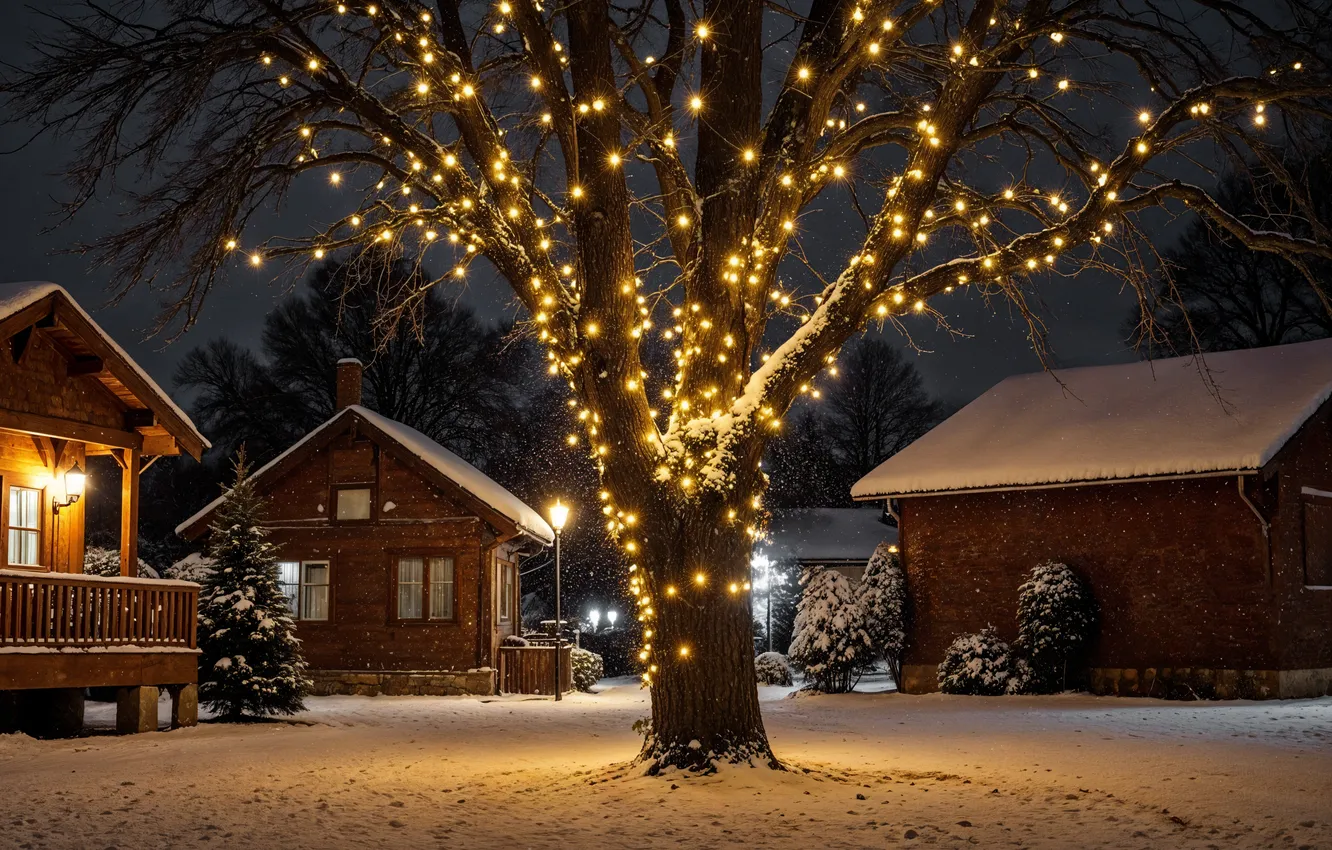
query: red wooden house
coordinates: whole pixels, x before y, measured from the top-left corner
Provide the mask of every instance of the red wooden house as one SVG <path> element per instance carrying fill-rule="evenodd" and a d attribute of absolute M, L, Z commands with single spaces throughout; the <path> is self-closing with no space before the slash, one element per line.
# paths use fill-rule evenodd
<path fill-rule="evenodd" d="M 170 398 L 61 287 L 50 283 L 0 284 L 0 732 L 11 727 L 46 735 L 77 734 L 82 725 L 84 687 L 119 687 L 118 727 L 127 732 L 156 728 L 158 687 L 173 691 L 176 723 L 192 724 L 197 716 L 195 626 L 197 584 L 136 578 L 140 471 L 158 457 L 186 453 L 198 459 L 208 443 Z M 85 486 L 119 492 L 121 520 L 120 579 L 83 575 L 85 502 L 81 499 L 89 456 L 112 456 L 121 470 L 117 481 L 89 480 Z"/>
<path fill-rule="evenodd" d="M 1332 340 L 1093 368 L 1009 377 L 859 481 L 852 490 L 856 500 L 889 500 L 900 516 L 899 542 L 914 616 L 901 686 L 911 692 L 934 690 L 936 667 L 953 638 L 992 624 L 1011 641 L 1018 586 L 1031 568 L 1047 559 L 1067 563 L 1089 580 L 1100 607 L 1101 631 L 1090 658 L 1091 688 L 1102 693 L 1288 697 L 1322 695 L 1332 688 Z"/>
<path fill-rule="evenodd" d="M 467 462 L 422 433 L 361 406 L 362 364 L 354 359 L 337 363 L 338 413 L 253 474 L 257 487 L 267 497 L 269 539 L 278 546 L 281 577 L 291 601 L 316 693 L 393 694 L 494 693 L 501 639 L 519 630 L 519 565 L 522 558 L 554 542 L 553 530 L 538 513 Z M 190 540 L 203 536 L 223 495 L 176 529 Z"/>

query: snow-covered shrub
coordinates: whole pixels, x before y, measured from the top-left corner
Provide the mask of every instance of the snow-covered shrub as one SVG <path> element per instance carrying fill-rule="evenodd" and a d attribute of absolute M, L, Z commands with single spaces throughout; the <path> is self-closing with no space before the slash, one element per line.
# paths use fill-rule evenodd
<path fill-rule="evenodd" d="M 884 659 L 895 683 L 901 683 L 901 660 L 906 638 L 906 578 L 898 556 L 887 543 L 881 543 L 875 550 L 868 563 L 859 589 L 863 626 L 869 637 L 874 653 Z"/>
<path fill-rule="evenodd" d="M 527 639 L 518 635 L 511 634 L 504 637 L 501 642 L 501 646 L 512 647 L 527 647 L 531 645 Z"/>
<path fill-rule="evenodd" d="M 310 686 L 287 600 L 279 584 L 275 550 L 261 524 L 265 509 L 263 500 L 249 480 L 243 450 L 236 460 L 234 485 L 217 512 L 210 528 L 208 555 L 214 562 L 214 568 L 205 578 L 199 599 L 199 701 L 224 719 L 235 720 L 244 715 L 292 714 L 304 708 L 303 697 Z"/>
<path fill-rule="evenodd" d="M 201 553 L 191 553 L 173 563 L 165 572 L 165 577 L 174 580 L 189 581 L 202 584 L 207 576 L 212 571 L 214 564 L 212 559 Z"/>
<path fill-rule="evenodd" d="M 873 652 L 869 637 L 862 626 L 860 608 L 855 591 L 846 577 L 834 569 L 807 568 L 801 578 L 804 591 L 797 609 L 793 637 L 789 654 L 791 662 L 802 668 L 812 689 L 827 693 L 839 693 L 851 690 L 860 670 L 871 662 Z"/>
<path fill-rule="evenodd" d="M 83 570 L 84 574 L 108 577 L 115 577 L 120 575 L 120 551 L 116 549 L 94 546 L 87 546 L 85 550 Z M 161 577 L 155 570 L 140 557 L 137 561 L 139 577 L 156 579 Z"/>
<path fill-rule="evenodd" d="M 590 692 L 603 675 L 603 662 L 601 656 L 586 649 L 576 647 L 571 649 L 571 655 L 573 686 L 578 690 L 584 692 Z"/>
<path fill-rule="evenodd" d="M 1089 587 L 1074 571 L 1064 564 L 1049 562 L 1036 566 L 1020 587 L 1017 612 L 1018 634 L 1015 646 L 1031 665 L 1031 689 L 1046 692 L 1062 689 L 1066 680 L 1068 663 L 1094 639 L 1096 627 L 1096 606 Z"/>
<path fill-rule="evenodd" d="M 790 667 L 787 657 L 777 652 L 764 652 L 755 658 L 755 667 L 757 682 L 762 685 L 792 686 L 793 682 Z"/>
<path fill-rule="evenodd" d="M 937 672 L 940 689 L 943 693 L 977 695 L 999 695 L 1021 692 L 1024 684 L 1021 668 L 1009 645 L 998 636 L 993 627 L 987 627 L 978 633 L 959 636 L 949 647 Z"/>

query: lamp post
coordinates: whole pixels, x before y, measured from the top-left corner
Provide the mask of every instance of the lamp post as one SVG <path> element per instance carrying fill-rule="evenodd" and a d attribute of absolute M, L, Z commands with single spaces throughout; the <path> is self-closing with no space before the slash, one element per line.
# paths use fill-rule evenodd
<path fill-rule="evenodd" d="M 594 609 L 589 612 L 589 617 L 592 627 L 593 634 L 597 631 L 601 617 L 601 611 Z"/>
<path fill-rule="evenodd" d="M 608 629 L 613 629 L 618 616 L 618 612 L 614 610 L 609 610 L 606 615 L 608 622 Z"/>
<path fill-rule="evenodd" d="M 772 623 L 772 612 L 771 608 L 772 596 L 772 585 L 771 562 L 767 556 L 761 553 L 753 557 L 752 565 L 763 569 L 766 588 L 766 629 L 768 648 L 769 653 L 773 650 Z"/>
<path fill-rule="evenodd" d="M 554 661 L 554 698 L 557 702 L 562 699 L 561 688 L 561 670 L 562 652 L 560 627 L 561 623 L 560 562 L 561 554 L 561 533 L 569 515 L 569 509 L 558 500 L 550 509 L 551 523 L 555 533 L 555 647 L 556 651 Z"/>

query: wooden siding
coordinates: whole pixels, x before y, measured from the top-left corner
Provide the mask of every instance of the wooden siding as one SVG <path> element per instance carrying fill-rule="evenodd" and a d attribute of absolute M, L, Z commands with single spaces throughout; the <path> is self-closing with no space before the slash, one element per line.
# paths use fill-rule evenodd
<path fill-rule="evenodd" d="M 500 649 L 500 672 L 498 689 L 502 693 L 529 694 L 543 694 L 550 695 L 554 693 L 554 646 L 506 647 Z M 560 649 L 561 663 L 561 692 L 572 692 L 572 647 L 563 645 Z"/>

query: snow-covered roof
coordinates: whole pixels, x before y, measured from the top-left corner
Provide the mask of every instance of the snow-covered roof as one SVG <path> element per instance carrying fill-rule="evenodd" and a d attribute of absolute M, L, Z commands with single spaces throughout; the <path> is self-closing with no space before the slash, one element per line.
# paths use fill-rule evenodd
<path fill-rule="evenodd" d="M 862 508 L 817 508 L 774 511 L 768 530 L 769 540 L 758 544 L 756 551 L 774 560 L 823 561 L 867 561 L 880 542 L 897 543 L 898 529 L 883 522 L 881 510 Z"/>
<path fill-rule="evenodd" d="M 1332 339 L 1279 346 L 1140 362 L 1009 377 L 861 479 L 851 489 L 855 499 L 1010 487 L 1065 485 L 1086 482 L 1256 470 L 1264 466 L 1332 394 Z"/>
<path fill-rule="evenodd" d="M 25 282 L 0 283 L 0 322 L 51 295 L 58 294 L 87 321 L 103 340 L 138 377 L 156 394 L 157 400 L 177 416 L 184 425 L 201 443 L 205 449 L 212 445 L 196 427 L 191 419 L 151 377 L 92 317 L 64 287 L 51 282 L 29 281 Z"/>
<path fill-rule="evenodd" d="M 554 531 L 537 511 L 527 505 L 494 480 L 454 453 L 414 428 L 383 416 L 360 405 L 351 405 L 342 410 L 253 473 L 255 478 L 260 478 L 314 438 L 341 423 L 349 416 L 356 416 L 376 429 L 475 498 L 515 524 L 520 532 L 545 545 L 554 543 Z M 175 531 L 180 534 L 197 523 L 222 503 L 228 495 L 224 493 L 194 515 L 177 526 Z"/>

